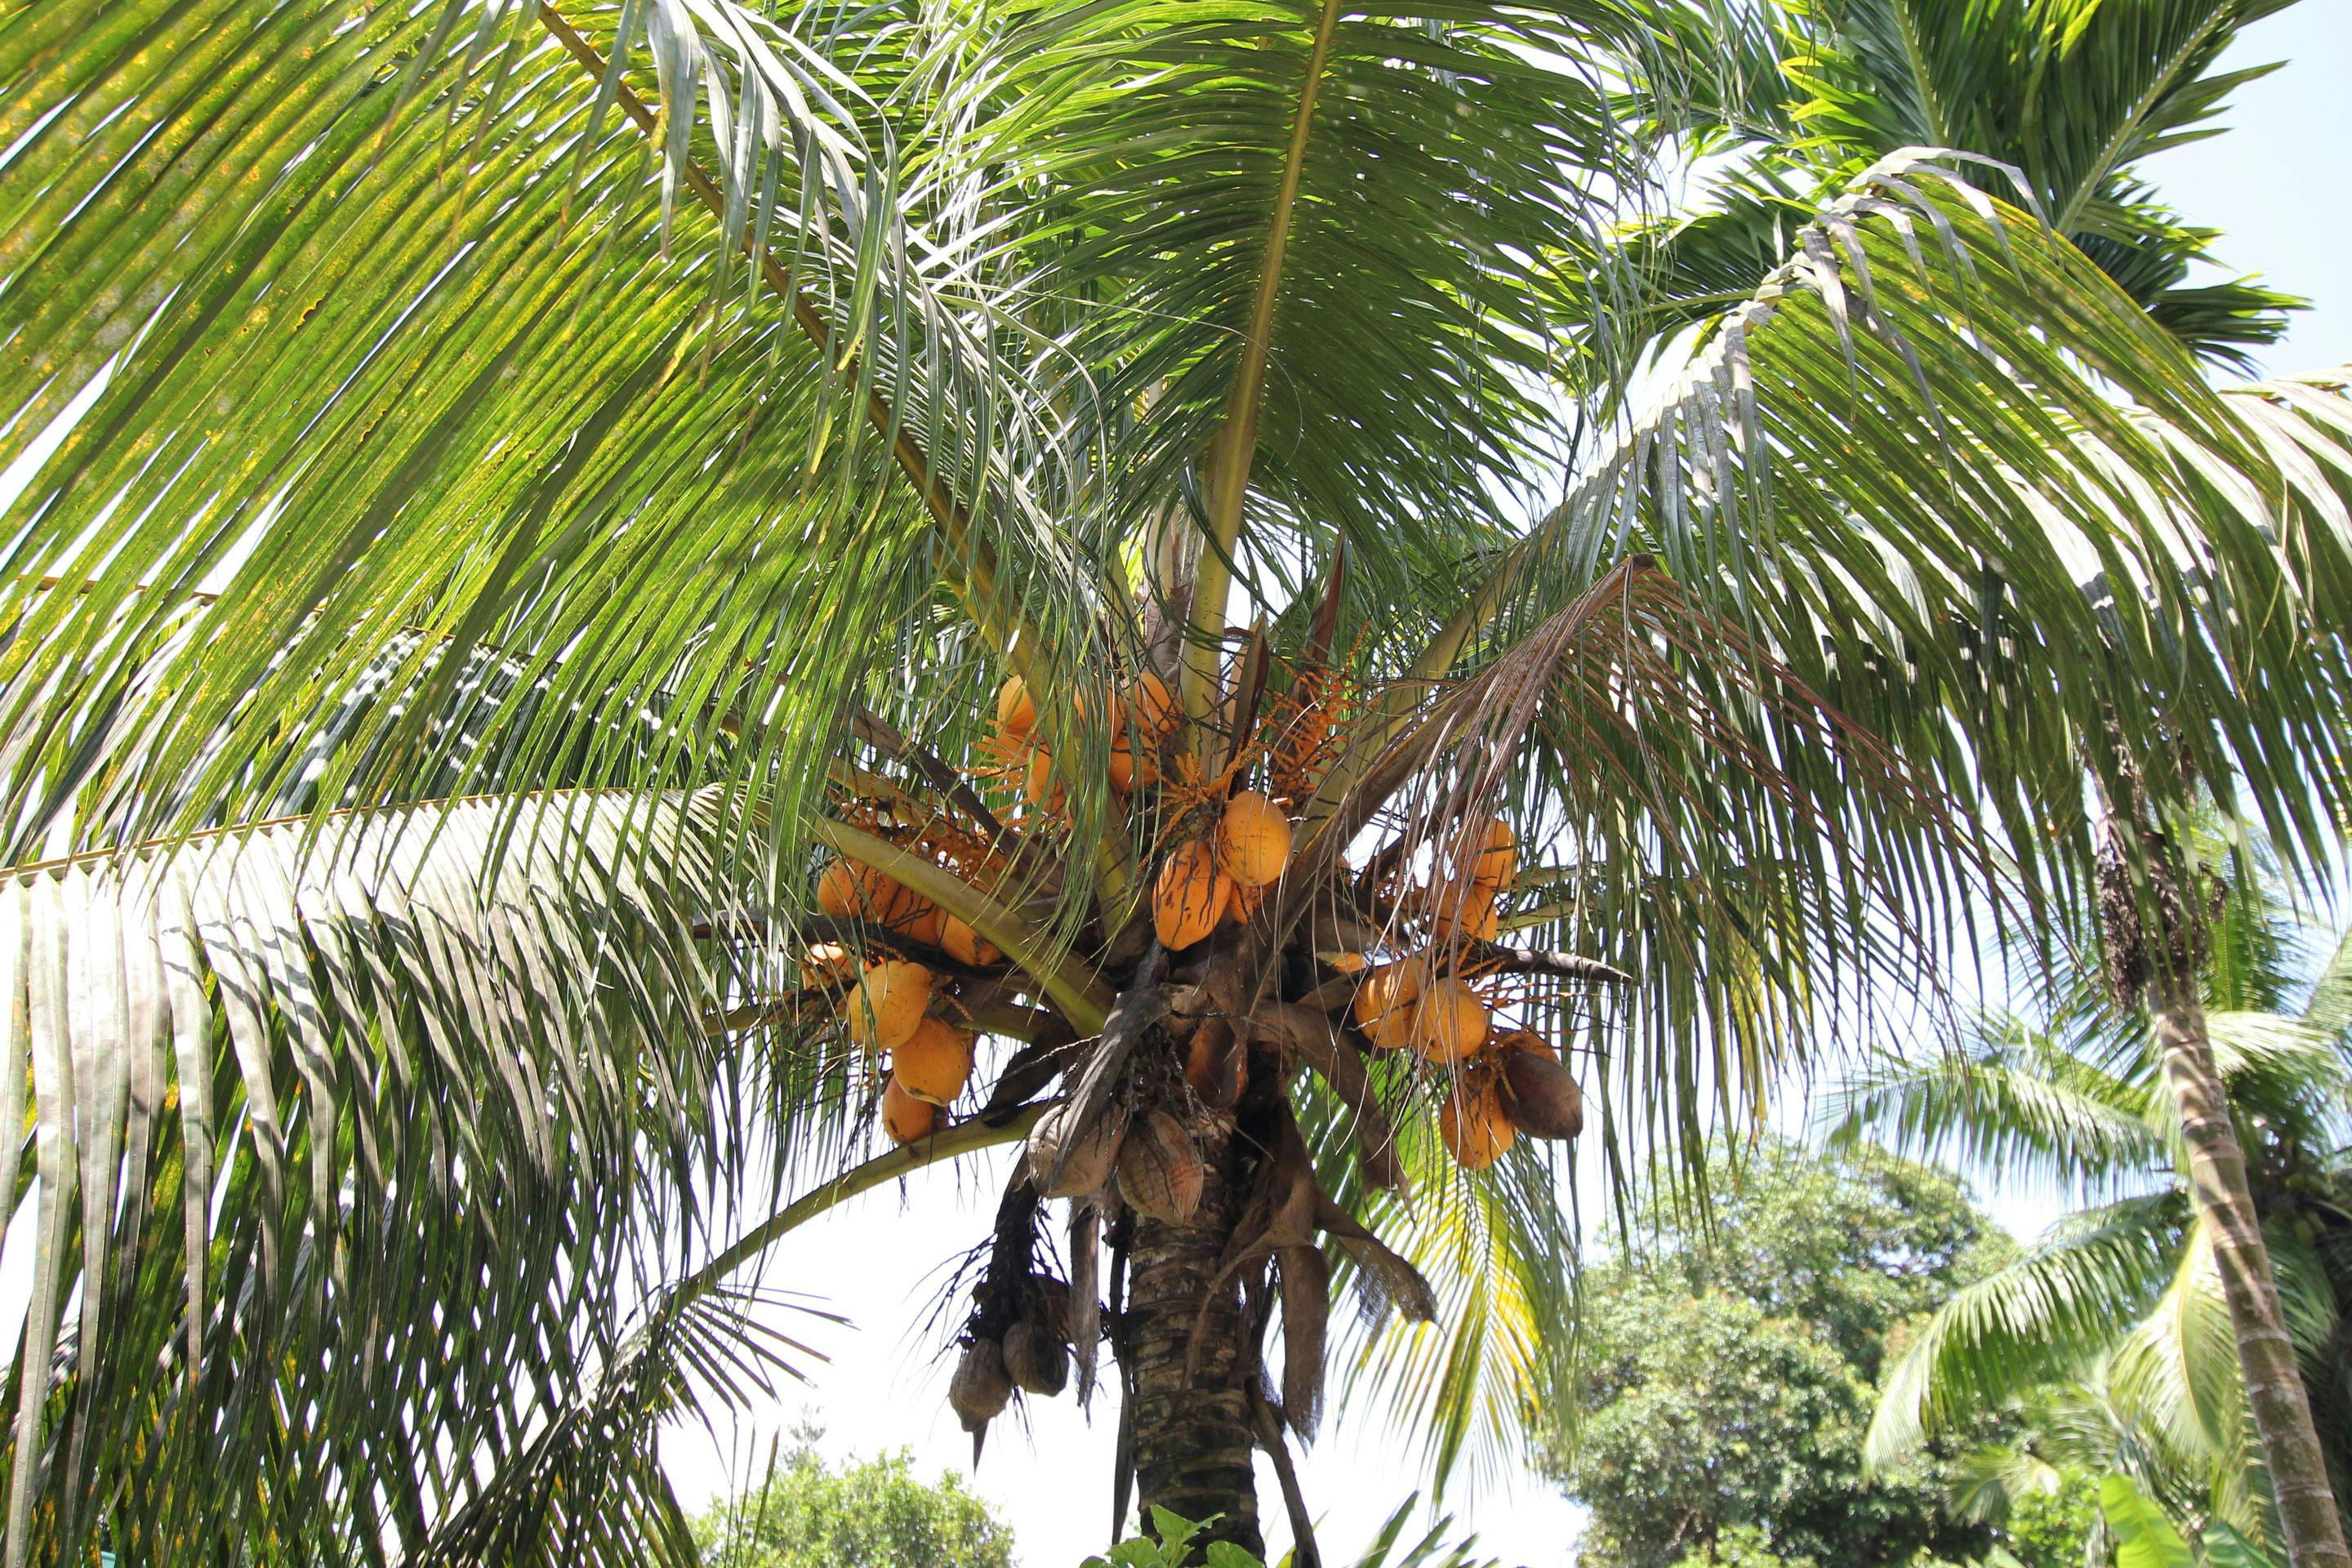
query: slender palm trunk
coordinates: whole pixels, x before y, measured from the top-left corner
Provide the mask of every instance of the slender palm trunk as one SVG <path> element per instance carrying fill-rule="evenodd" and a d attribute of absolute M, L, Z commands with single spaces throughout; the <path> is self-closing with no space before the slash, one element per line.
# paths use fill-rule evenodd
<path fill-rule="evenodd" d="M 1134 1390 L 1132 1459 L 1142 1509 L 1164 1508 L 1190 1521 L 1216 1520 L 1202 1540 L 1227 1540 L 1262 1557 L 1264 1549 L 1257 1516 L 1248 1379 L 1253 1374 L 1243 1353 L 1237 1292 L 1228 1281 L 1209 1314 L 1196 1376 L 1187 1387 L 1186 1370 L 1197 1311 L 1238 1219 L 1244 1194 L 1235 1179 L 1234 1142 L 1229 1132 L 1202 1148 L 1206 1171 L 1201 1204 L 1192 1221 L 1175 1225 L 1138 1216 L 1129 1247 L 1125 1328 Z"/>
<path fill-rule="evenodd" d="M 2284 1325 L 2275 1281 L 2247 1180 L 2245 1163 L 2210 1047 L 2203 1010 L 2193 995 L 2159 997 L 2155 1017 L 2164 1074 L 2175 1100 L 2187 1147 L 2193 1198 L 2210 1236 L 2231 1320 L 2251 1409 L 2273 1486 L 2290 1568 L 2352 1568 L 2325 1461 L 2292 1343 Z"/>

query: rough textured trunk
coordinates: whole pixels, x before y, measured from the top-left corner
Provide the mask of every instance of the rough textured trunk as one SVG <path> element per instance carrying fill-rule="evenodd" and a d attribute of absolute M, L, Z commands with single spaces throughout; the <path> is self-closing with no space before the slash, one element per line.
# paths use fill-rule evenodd
<path fill-rule="evenodd" d="M 2290 1568 L 2352 1568 L 2294 1350 L 2284 1325 L 2276 1286 L 2246 1176 L 2245 1163 L 2211 1052 L 2202 1008 L 2194 999 L 2160 998 L 2155 1016 L 2165 1077 L 2175 1100 L 2188 1149 L 2193 1199 L 2210 1236 L 2231 1321 L 2251 1409 L 2271 1476 Z"/>
<path fill-rule="evenodd" d="M 1134 1384 L 1133 1463 L 1145 1519 L 1156 1506 L 1194 1521 L 1218 1516 L 1204 1540 L 1226 1540 L 1263 1556 L 1254 1476 L 1253 1433 L 1236 1290 L 1228 1283 L 1208 1318 L 1197 1377 L 1187 1388 L 1184 1376 L 1199 1304 L 1235 1226 L 1244 1195 L 1234 1179 L 1233 1140 L 1228 1133 L 1202 1150 L 1207 1169 L 1201 1203 L 1193 1219 L 1179 1226 L 1137 1217 L 1129 1247 L 1125 1327 Z"/>

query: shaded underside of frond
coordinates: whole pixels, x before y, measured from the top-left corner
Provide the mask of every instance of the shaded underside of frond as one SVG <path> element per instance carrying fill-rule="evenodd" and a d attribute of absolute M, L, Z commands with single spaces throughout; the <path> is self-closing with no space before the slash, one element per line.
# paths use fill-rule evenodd
<path fill-rule="evenodd" d="M 727 1086 L 738 1078 L 696 1020 L 737 984 L 734 962 L 691 933 L 741 910 L 718 797 L 577 794 L 331 816 L 314 837 L 292 822 L 8 873 L 0 889 L 0 1109 L 30 1127 L 32 1158 L 0 1184 L 35 1243 L 29 1299 L 10 1376 L 9 1560 L 68 1556 L 101 1526 L 118 1549 L 151 1561 L 238 1556 L 383 1563 L 419 1549 L 446 1518 L 475 1510 L 506 1454 L 544 1448 L 571 1388 L 603 1375 L 644 1295 L 677 1267 L 697 1233 L 692 1175 L 732 1171 Z M 620 1510 L 596 1529 L 661 1523 L 647 1470 L 628 1485 L 651 1513 Z"/>

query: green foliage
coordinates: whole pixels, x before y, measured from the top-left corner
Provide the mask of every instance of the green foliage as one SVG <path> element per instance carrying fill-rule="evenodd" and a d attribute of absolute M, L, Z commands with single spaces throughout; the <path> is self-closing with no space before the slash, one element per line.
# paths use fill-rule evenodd
<path fill-rule="evenodd" d="M 2001 1527 L 2007 1549 L 2022 1563 L 2050 1564 L 2055 1567 L 2083 1561 L 2084 1544 L 2097 1526 L 2100 1515 L 2097 1483 L 2078 1472 L 2058 1478 L 2053 1485 L 2026 1492 L 2011 1503 Z"/>
<path fill-rule="evenodd" d="M 1656 329 L 1667 332 L 1713 311 L 1709 301 L 1817 191 L 1902 148 L 1922 145 L 1972 153 L 2015 172 L 2016 199 L 2037 206 L 2167 332 L 2210 361 L 2242 370 L 2306 302 L 2244 278 L 2199 283 L 2189 277 L 2197 263 L 2213 265 L 2218 231 L 2198 226 L 2161 202 L 2136 165 L 2164 148 L 2213 135 L 2230 94 L 2277 68 L 2216 68 L 2239 31 L 2290 0 L 2141 0 L 2129 5 L 1997 0 L 1966 5 L 1923 0 L 1694 0 L 1667 10 L 1665 62 L 1641 99 L 1653 121 L 1706 152 L 1738 151 L 1695 210 L 1675 213 L 1645 228 L 1629 250 L 1650 289 Z M 2001 175 L 1987 171 L 1987 183 L 2011 196 Z"/>
<path fill-rule="evenodd" d="M 1475 1556 L 1475 1536 L 1451 1537 L 1452 1515 L 1437 1518 L 1418 1539 L 1407 1540 L 1404 1527 L 1422 1498 L 1414 1492 L 1391 1512 L 1361 1556 L 1351 1564 L 1351 1568 L 1498 1568 L 1497 1560 Z M 1180 1568 L 1196 1562 L 1200 1568 L 1265 1568 L 1258 1559 L 1229 1543 L 1210 1543 L 1198 1560 L 1188 1557 L 1191 1541 L 1213 1521 L 1189 1521 L 1164 1509 L 1153 1509 L 1151 1531 L 1115 1545 L 1107 1555 L 1088 1558 L 1081 1568 Z M 1296 1552 L 1283 1557 L 1278 1568 L 1296 1568 Z"/>
<path fill-rule="evenodd" d="M 2126 1476 L 2111 1473 L 2101 1479 L 2098 1489 L 2102 1512 L 2115 1538 L 2116 1568 L 2194 1568 L 2195 1559 L 2189 1547 L 2160 1509 Z"/>
<path fill-rule="evenodd" d="M 2078 1474 L 2121 1477 L 2200 1550 L 2228 1531 L 2261 1546 L 2273 1528 L 2228 1307 L 2187 1189 L 2176 1117 L 2146 1018 L 2111 1004 L 2095 971 L 2055 975 L 2031 1016 L 1988 1015 L 1955 1049 L 1914 1058 L 1884 1058 L 1828 1100 L 1836 1138 L 1870 1132 L 1903 1152 L 1950 1161 L 1960 1172 L 2106 1200 L 2065 1215 L 2016 1260 L 1954 1295 L 1907 1342 L 1886 1378 L 1867 1448 L 1873 1461 L 1897 1461 L 1926 1439 L 2022 1403 L 2039 1434 L 2032 1458 Z M 2337 1481 L 2352 1474 L 2352 1394 L 2337 1348 L 2352 1300 L 2352 1171 L 2342 1152 L 2352 1141 L 2352 1068 L 2342 1050 L 2347 939 L 2319 941 L 2255 846 L 2238 854 L 2214 909 L 2202 989 L 2215 1050 L 2324 1451 Z M 1981 1467 L 1998 1490 L 2042 1479 L 2015 1454 Z M 2214 841 L 2200 853 L 2219 863 L 2230 850 Z"/>
<path fill-rule="evenodd" d="M 1958 1560 L 1990 1549 L 1997 1534 L 1948 1507 L 1957 1472 L 1947 1453 L 1926 1451 L 1894 1470 L 1864 1479 L 1861 1450 L 1885 1354 L 1906 1326 L 2006 1259 L 2010 1247 L 1950 1177 L 1872 1151 L 1820 1160 L 1777 1140 L 1738 1166 L 1719 1158 L 1710 1173 L 1717 1201 L 1709 1215 L 1653 1208 L 1642 1247 L 1588 1279 L 1585 1424 L 1561 1474 L 1569 1492 L 1593 1511 L 1581 1561 L 1600 1568 L 1748 1568 L 1768 1563 L 1909 1564 L 1924 1556 Z"/>
<path fill-rule="evenodd" d="M 763 1486 L 742 1497 L 716 1505 L 695 1523 L 702 1560 L 713 1568 L 1010 1568 L 1013 1532 L 952 1473 L 928 1483 L 916 1475 L 907 1450 L 835 1468 L 816 1451 L 814 1430 L 803 1427 L 791 1452 L 776 1460 Z"/>
<path fill-rule="evenodd" d="M 1084 1568 L 1265 1568 L 1259 1558 L 1227 1542 L 1211 1542 L 1196 1556 L 1190 1542 L 1213 1521 L 1191 1521 L 1163 1509 L 1153 1509 L 1151 1532 L 1114 1545 L 1106 1555 L 1087 1559 Z"/>

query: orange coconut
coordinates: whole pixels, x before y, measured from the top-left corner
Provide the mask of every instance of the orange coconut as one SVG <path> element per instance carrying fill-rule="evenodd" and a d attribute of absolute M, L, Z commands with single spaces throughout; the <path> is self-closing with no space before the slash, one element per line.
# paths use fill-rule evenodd
<path fill-rule="evenodd" d="M 1441 1136 L 1450 1153 L 1467 1170 L 1483 1170 L 1490 1166 L 1514 1143 L 1518 1133 L 1493 1086 L 1481 1079 L 1465 1079 L 1456 1083 L 1440 1106 L 1438 1120 Z"/>
<path fill-rule="evenodd" d="M 850 1038 L 863 1048 L 875 1051 L 894 1049 L 912 1036 L 924 1018 L 934 980 L 930 971 L 919 963 L 887 960 L 868 969 L 843 1003 Z"/>
<path fill-rule="evenodd" d="M 1448 1064 L 1462 1061 L 1475 1053 L 1486 1042 L 1491 1023 L 1486 1005 L 1467 983 L 1457 977 L 1446 977 L 1423 986 L 1412 1008 L 1410 1042 L 1416 1053 L 1433 1063 Z"/>
<path fill-rule="evenodd" d="M 1217 838 L 1217 865 L 1236 882 L 1255 889 L 1276 880 L 1288 862 L 1292 840 L 1290 822 L 1270 798 L 1258 792 L 1244 792 L 1233 797 L 1227 804 L 1219 825 Z"/>
<path fill-rule="evenodd" d="M 901 1089 L 895 1080 L 886 1085 L 881 1100 L 881 1118 L 885 1130 L 893 1142 L 902 1146 L 916 1142 L 930 1135 L 945 1124 L 948 1116 L 942 1108 L 916 1099 Z"/>
<path fill-rule="evenodd" d="M 1464 937 L 1490 942 L 1496 940 L 1499 933 L 1499 910 L 1492 897 L 1481 895 L 1474 887 L 1465 897 L 1451 889 L 1438 894 L 1433 906 L 1432 930 L 1433 937 L 1440 942 Z"/>
<path fill-rule="evenodd" d="M 1008 678 L 1000 689 L 997 705 L 997 716 L 1000 725 L 1009 732 L 1025 735 L 1034 728 L 1036 716 L 1034 705 L 1022 679 L 1018 675 Z"/>
<path fill-rule="evenodd" d="M 1050 754 L 1041 746 L 1031 750 L 1024 777 L 1024 795 L 1029 803 L 1046 812 L 1058 811 L 1063 804 L 1064 791 L 1053 778 Z"/>
<path fill-rule="evenodd" d="M 1479 893 L 1491 900 L 1510 886 L 1516 871 L 1516 837 L 1508 823 L 1492 817 L 1455 846 L 1455 863 L 1460 873 Z"/>
<path fill-rule="evenodd" d="M 1154 746 L 1175 731 L 1179 717 L 1174 697 L 1167 684 L 1155 673 L 1146 671 L 1125 692 L 1125 714 L 1147 746 Z"/>
<path fill-rule="evenodd" d="M 1237 923 L 1245 923 L 1255 917 L 1265 896 L 1265 888 L 1246 888 L 1237 881 L 1232 881 L 1226 906 L 1226 914 Z"/>
<path fill-rule="evenodd" d="M 1358 986 L 1352 1003 L 1352 1016 L 1359 1025 L 1368 1025 L 1385 1014 L 1407 1009 L 1419 994 L 1426 980 L 1426 967 L 1420 959 L 1409 958 L 1368 971 Z"/>
<path fill-rule="evenodd" d="M 972 1071 L 974 1036 L 929 1016 L 922 1019 L 910 1037 L 893 1052 L 892 1082 L 912 1097 L 938 1105 L 950 1105 L 961 1092 Z"/>
<path fill-rule="evenodd" d="M 1130 794 L 1138 787 L 1149 787 L 1159 783 L 1160 768 L 1156 752 L 1148 749 L 1139 754 L 1133 751 L 1128 739 L 1122 736 L 1115 742 L 1108 757 L 1108 776 L 1112 788 L 1121 794 Z"/>
<path fill-rule="evenodd" d="M 893 928 L 916 942 L 932 947 L 940 947 L 943 925 L 941 910 L 927 898 L 908 889 L 902 906 L 902 912 L 889 923 Z"/>
<path fill-rule="evenodd" d="M 992 943 L 979 935 L 970 924 L 951 914 L 941 918 L 938 945 L 951 956 L 967 964 L 984 966 L 996 963 L 1002 957 L 1000 950 Z"/>
<path fill-rule="evenodd" d="M 845 920 L 857 918 L 864 912 L 865 898 L 858 868 L 847 860 L 833 859 L 825 865 L 816 882 L 816 900 L 821 911 L 833 919 Z"/>
<path fill-rule="evenodd" d="M 1397 1051 L 1405 1049 L 1412 1044 L 1413 1008 L 1406 1006 L 1383 1014 L 1360 1026 L 1361 1033 L 1373 1047 L 1383 1051 Z"/>
<path fill-rule="evenodd" d="M 1230 879 L 1218 868 L 1214 853 L 1206 842 L 1195 839 L 1181 843 L 1161 866 L 1154 889 L 1154 925 L 1159 940 L 1171 952 L 1189 948 L 1210 934 L 1225 910 L 1230 896 Z"/>

